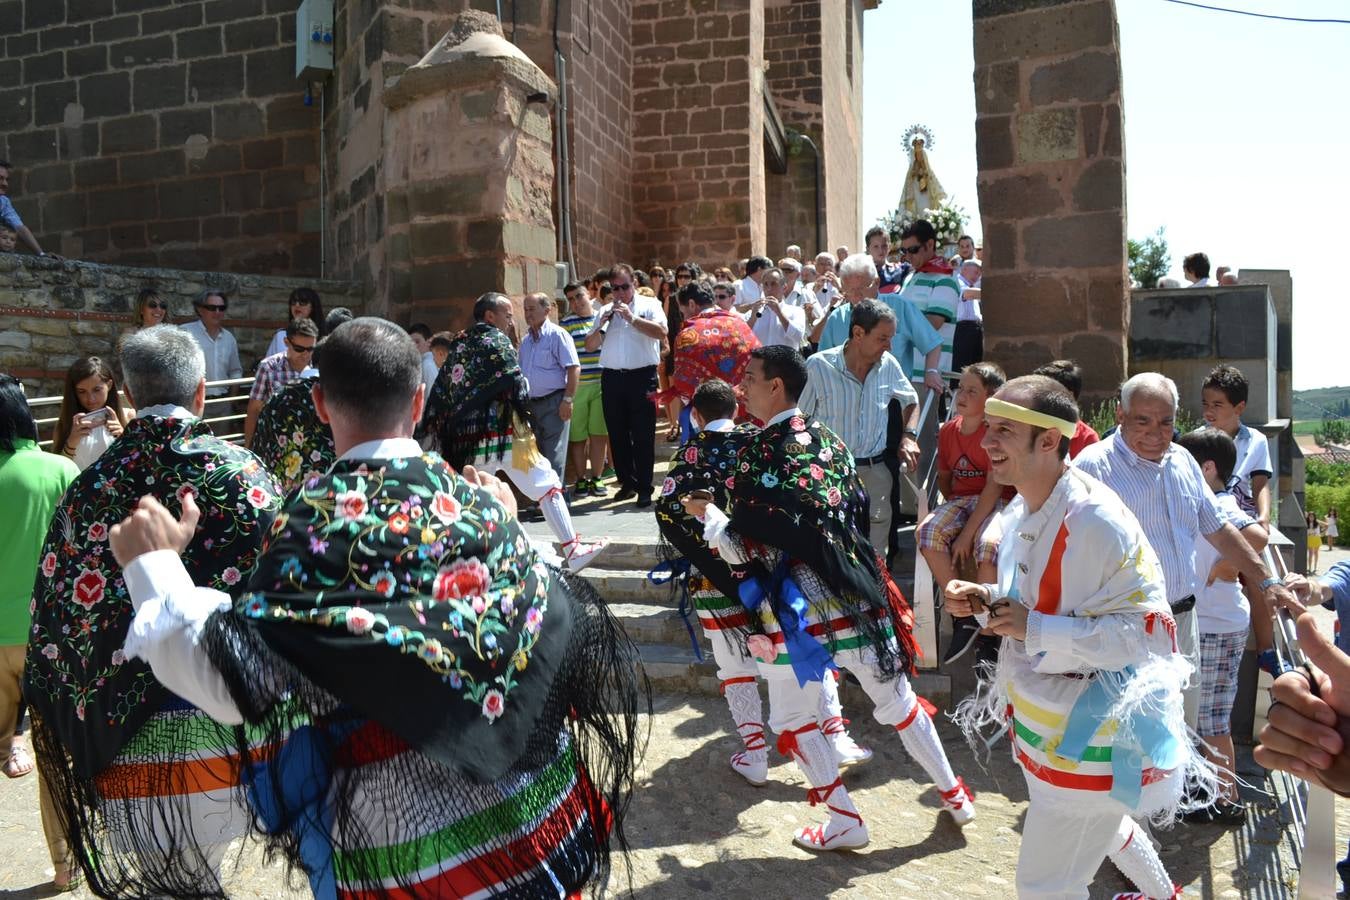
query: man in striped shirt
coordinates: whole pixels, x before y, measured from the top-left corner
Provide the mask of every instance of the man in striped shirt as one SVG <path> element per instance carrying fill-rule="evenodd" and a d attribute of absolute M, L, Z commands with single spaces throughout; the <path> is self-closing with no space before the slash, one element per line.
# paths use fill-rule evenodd
<path fill-rule="evenodd" d="M 599 351 L 589 352 L 585 349 L 585 339 L 594 326 L 595 316 L 592 301 L 584 284 L 573 281 L 563 287 L 570 313 L 558 323 L 573 338 L 580 363 L 579 381 L 574 401 L 569 439 L 569 451 L 576 478 L 574 496 L 606 496 L 607 491 L 602 482 L 602 474 L 609 447 L 601 394 Z M 590 476 L 586 475 L 588 459 L 590 464 Z"/>
<path fill-rule="evenodd" d="M 961 290 L 950 264 L 936 251 L 936 231 L 928 221 L 919 219 L 903 231 L 899 247 L 901 255 L 916 270 L 900 291 L 900 299 L 916 307 L 940 334 L 942 351 L 936 367 L 917 348 L 910 363 L 910 377 L 921 381 L 928 377 L 952 370 L 951 356 Z"/>
<path fill-rule="evenodd" d="M 896 330 L 896 315 L 879 300 L 865 300 L 853 307 L 849 340 L 841 346 L 816 353 L 807 360 L 808 381 L 798 404 L 805 414 L 819 419 L 845 443 L 852 453 L 870 501 L 870 539 L 874 548 L 884 554 L 889 544 L 892 515 L 891 494 L 896 484 L 885 462 L 889 401 L 900 400 L 905 431 L 899 448 L 901 466 L 912 471 L 920 454 L 917 439 L 917 395 L 895 357 L 888 350 Z"/>
<path fill-rule="evenodd" d="M 1267 603 L 1293 597 L 1263 564 L 1239 532 L 1222 513 L 1193 456 L 1172 441 L 1178 398 L 1176 384 L 1162 374 L 1145 372 L 1134 376 L 1123 384 L 1117 414 L 1119 429 L 1102 441 L 1085 448 L 1072 464 L 1113 489 L 1138 519 L 1161 564 L 1169 606 L 1176 621 L 1178 649 L 1199 669 L 1198 636 L 1194 613 L 1196 592 L 1203 586 L 1196 575 L 1196 540 L 1203 535 L 1251 584 L 1258 585 Z M 1198 723 L 1198 680 L 1194 680 L 1185 692 L 1186 719 L 1193 728 Z"/>

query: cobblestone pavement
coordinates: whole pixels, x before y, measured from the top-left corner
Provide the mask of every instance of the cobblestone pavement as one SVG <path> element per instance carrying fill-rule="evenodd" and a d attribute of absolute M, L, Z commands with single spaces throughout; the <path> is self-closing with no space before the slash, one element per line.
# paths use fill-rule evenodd
<path fill-rule="evenodd" d="M 805 801 L 803 781 L 794 766 L 778 757 L 765 787 L 752 788 L 725 765 L 737 745 L 729 734 L 726 708 L 718 698 L 657 695 L 641 783 L 628 822 L 633 896 L 641 900 L 707 895 L 717 897 L 856 898 L 1011 897 L 1026 794 L 1021 777 L 1006 759 L 1006 744 L 997 745 L 987 771 L 976 764 L 973 755 L 948 724 L 940 728 L 954 766 L 977 792 L 978 819 L 962 832 L 939 809 L 939 798 L 890 730 L 878 726 L 850 696 L 856 737 L 877 751 L 872 762 L 849 771 L 845 778 L 870 828 L 872 845 L 860 852 L 815 857 L 790 845 L 792 829 L 816 820 Z M 1187 896 L 1273 899 L 1293 896 L 1290 834 L 1274 801 L 1249 794 L 1256 810 L 1248 827 L 1238 832 L 1210 826 L 1182 826 L 1160 834 L 1164 859 L 1174 878 L 1185 885 Z M 37 811 L 36 778 L 0 781 L 0 900 L 51 896 L 48 864 Z M 300 883 L 287 888 L 280 867 L 264 865 L 257 847 L 247 846 L 229 870 L 228 891 L 233 898 L 307 897 Z M 1107 863 L 1099 873 L 1091 897 L 1106 898 L 1128 886 Z M 1338 834 L 1350 833 L 1350 820 L 1341 809 Z M 1248 778 L 1261 777 L 1247 762 Z M 620 868 L 614 886 L 626 880 Z"/>

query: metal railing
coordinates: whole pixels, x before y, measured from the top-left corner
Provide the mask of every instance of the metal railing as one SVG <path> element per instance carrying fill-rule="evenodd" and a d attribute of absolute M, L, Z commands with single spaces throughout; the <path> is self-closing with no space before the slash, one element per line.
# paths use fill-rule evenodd
<path fill-rule="evenodd" d="M 939 659 L 937 643 L 939 607 L 934 577 L 923 555 L 917 548 L 917 526 L 936 505 L 938 496 L 937 473 L 938 450 L 935 445 L 925 462 L 921 459 L 922 472 L 916 472 L 918 483 L 908 472 L 901 472 L 916 500 L 916 516 L 915 533 L 916 539 L 912 611 L 914 615 L 914 637 L 924 661 L 932 661 L 931 668 L 937 668 Z M 918 430 L 921 436 L 926 433 L 930 420 L 936 421 L 941 414 L 940 399 L 951 395 L 945 387 L 942 391 L 927 390 L 920 412 Z M 945 417 L 937 424 L 939 428 L 955 415 L 955 403 L 949 401 Z M 958 373 L 947 372 L 943 376 L 945 381 L 960 377 Z"/>
<path fill-rule="evenodd" d="M 1337 896 L 1335 866 L 1338 855 L 1336 843 L 1335 796 L 1326 788 L 1308 783 L 1285 771 L 1271 773 L 1281 780 L 1285 795 L 1289 801 L 1289 815 L 1300 872 L 1298 895 L 1299 900 L 1320 900 Z M 1286 609 L 1276 611 L 1276 626 L 1274 630 L 1274 648 L 1280 663 L 1279 668 L 1301 667 L 1307 662 L 1299 645 L 1293 617 Z M 1272 529 L 1269 542 L 1262 552 L 1263 560 L 1272 573 L 1282 579 L 1289 573 L 1283 556 L 1276 548 L 1282 546 L 1291 546 L 1292 542 L 1276 529 Z"/>
<path fill-rule="evenodd" d="M 241 378 L 207 382 L 207 391 L 223 389 L 228 392 L 221 396 L 206 398 L 203 420 L 217 436 L 225 440 L 240 442 L 243 436 L 243 424 L 246 417 L 245 407 L 249 391 L 255 379 L 249 376 Z M 29 398 L 28 404 L 33 413 L 39 434 L 39 446 L 48 451 L 59 452 L 59 448 L 53 448 L 51 436 L 58 421 L 62 397 L 58 396 Z M 237 394 L 232 391 L 242 388 Z"/>

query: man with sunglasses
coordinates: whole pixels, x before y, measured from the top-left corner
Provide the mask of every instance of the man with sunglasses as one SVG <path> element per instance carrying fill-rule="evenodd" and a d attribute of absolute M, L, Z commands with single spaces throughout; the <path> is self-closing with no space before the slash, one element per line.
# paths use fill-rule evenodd
<path fill-rule="evenodd" d="M 651 396 L 658 390 L 657 369 L 661 352 L 661 340 L 667 332 L 667 316 L 657 298 L 636 295 L 636 281 L 632 267 L 621 263 L 612 267 L 610 281 L 613 301 L 601 309 L 585 345 L 588 352 L 600 351 L 602 403 L 610 439 L 612 458 L 620 489 L 615 499 L 620 502 L 636 499 L 638 507 L 650 507 L 653 488 L 656 412 Z"/>
<path fill-rule="evenodd" d="M 180 326 L 201 346 L 206 362 L 206 381 L 212 382 L 243 377 L 243 371 L 235 338 L 223 325 L 228 304 L 225 295 L 217 289 L 205 289 L 194 301 L 194 308 L 200 318 Z M 206 394 L 207 398 L 225 396 L 230 391 L 223 387 L 208 387 Z"/>
<path fill-rule="evenodd" d="M 917 383 L 923 381 L 940 383 L 941 373 L 952 369 L 951 358 L 961 289 L 950 264 L 936 250 L 936 230 L 928 221 L 919 219 L 902 231 L 899 249 L 903 257 L 915 270 L 900 292 L 900 299 L 916 307 L 942 338 L 940 358 L 935 367 L 923 353 L 916 350 L 909 359 L 901 358 L 902 365 L 909 366 L 911 380 Z"/>
<path fill-rule="evenodd" d="M 285 338 L 285 350 L 264 358 L 259 364 L 248 402 L 244 427 L 244 445 L 251 448 L 259 415 L 270 398 L 280 389 L 302 377 L 303 372 L 310 366 L 318 339 L 318 328 L 308 317 L 291 320 L 286 329 Z"/>

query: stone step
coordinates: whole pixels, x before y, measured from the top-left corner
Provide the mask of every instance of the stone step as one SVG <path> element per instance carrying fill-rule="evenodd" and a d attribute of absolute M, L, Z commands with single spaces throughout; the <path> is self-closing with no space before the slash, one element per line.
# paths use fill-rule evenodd
<path fill-rule="evenodd" d="M 609 610 L 619 621 L 631 640 L 640 644 L 661 644 L 690 649 L 691 643 L 688 630 L 682 618 L 674 606 L 660 604 L 623 602 L 607 604 Z M 691 610 L 691 626 L 705 653 L 710 652 L 697 619 Z"/>
<path fill-rule="evenodd" d="M 720 683 L 716 675 L 716 667 L 710 653 L 705 652 L 703 661 L 698 661 L 687 641 L 682 648 L 665 642 L 659 644 L 636 642 L 642 664 L 655 693 L 698 693 L 713 696 L 720 694 Z M 951 676 L 932 671 L 921 670 L 909 680 L 915 691 L 942 709 L 950 708 L 952 699 L 952 681 Z M 845 678 L 840 685 L 841 701 L 856 715 L 871 709 L 871 701 L 859 686 Z"/>
<path fill-rule="evenodd" d="M 652 584 L 647 577 L 648 569 L 615 569 L 592 566 L 580 572 L 580 577 L 586 580 L 607 604 L 640 603 L 665 606 L 672 609 L 678 601 L 673 598 L 670 584 Z"/>
<path fill-rule="evenodd" d="M 644 572 L 648 571 L 661 561 L 656 538 L 646 539 L 638 539 L 624 538 L 611 541 L 606 549 L 598 558 L 595 565 L 607 569 L 640 569 Z"/>

